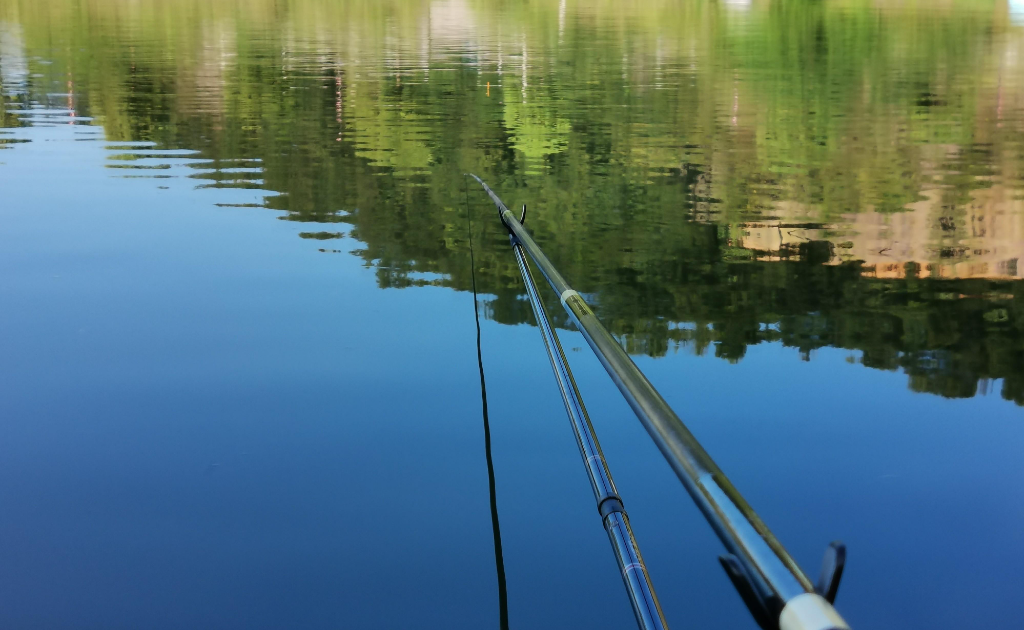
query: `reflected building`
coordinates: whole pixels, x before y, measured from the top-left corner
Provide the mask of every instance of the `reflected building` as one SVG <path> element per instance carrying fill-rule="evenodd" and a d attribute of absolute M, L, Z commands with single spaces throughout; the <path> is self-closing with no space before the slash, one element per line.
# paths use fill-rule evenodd
<path fill-rule="evenodd" d="M 1024 139 L 1024 79 L 1021 75 L 1022 39 L 1009 33 L 996 40 L 983 65 L 986 77 L 973 96 L 973 119 L 953 121 L 970 143 L 907 143 L 906 153 L 913 156 L 910 174 L 918 184 L 916 200 L 883 211 L 869 202 L 835 217 L 824 204 L 807 203 L 783 196 L 760 211 L 766 219 L 731 223 L 728 229 L 729 245 L 748 251 L 756 261 L 798 260 L 812 242 L 823 244 L 814 251 L 829 264 L 860 263 L 863 276 L 881 279 L 919 278 L 1016 280 L 1024 277 L 1024 173 L 1020 164 Z M 891 129 L 907 129 L 915 126 L 927 128 L 932 107 L 945 107 L 942 96 L 926 90 L 917 102 L 917 111 L 891 125 Z M 870 180 L 873 172 L 858 165 L 852 156 L 839 166 L 854 172 L 851 181 Z M 891 132 L 891 138 L 882 137 L 895 145 L 905 142 L 906 131 Z M 699 220 L 722 221 L 720 214 L 698 215 Z M 715 196 L 716 190 L 695 193 L 700 197 Z"/>
<path fill-rule="evenodd" d="M 754 252 L 756 259 L 762 261 L 792 260 L 800 257 L 801 247 L 813 242 L 829 243 L 828 263 L 862 262 L 864 276 L 880 278 L 903 278 L 909 273 L 915 276 L 952 279 L 963 278 L 1018 279 L 1022 277 L 1017 261 L 1024 260 L 1024 198 L 1021 191 L 999 185 L 970 191 L 971 199 L 957 215 L 952 216 L 939 188 L 922 191 L 924 199 L 897 213 L 862 212 L 844 215 L 842 222 L 824 225 L 808 221 L 815 213 L 801 204 L 786 202 L 777 204 L 776 219 L 736 225 L 733 245 Z"/>
<path fill-rule="evenodd" d="M 201 115 L 213 120 L 214 129 L 223 126 L 226 104 L 224 92 L 229 80 L 228 74 L 237 70 L 237 52 L 236 31 L 230 24 L 223 22 L 215 22 L 211 24 L 205 24 L 200 36 L 195 64 L 187 71 L 178 72 L 176 90 L 179 111 L 187 115 Z"/>

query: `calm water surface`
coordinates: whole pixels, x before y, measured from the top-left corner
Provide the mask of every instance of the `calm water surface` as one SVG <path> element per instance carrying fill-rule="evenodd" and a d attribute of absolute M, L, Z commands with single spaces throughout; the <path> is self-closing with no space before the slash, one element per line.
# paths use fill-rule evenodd
<path fill-rule="evenodd" d="M 476 357 L 469 233 L 473 238 L 510 624 L 514 628 L 630 628 L 633 621 L 511 253 L 490 203 L 462 174 L 477 172 L 510 204 L 529 204 L 528 227 L 810 575 L 816 575 L 827 542 L 842 538 L 851 554 L 837 606 L 855 628 L 959 628 L 1016 626 L 1024 510 L 1024 264 L 1024 4 L 1016 0 L 911 3 L 882 0 L 580 1 L 0 0 L 0 626 L 7 628 L 498 628 L 498 596 Z M 576 331 L 560 331 L 672 628 L 755 628 L 718 564 L 719 544 Z"/>

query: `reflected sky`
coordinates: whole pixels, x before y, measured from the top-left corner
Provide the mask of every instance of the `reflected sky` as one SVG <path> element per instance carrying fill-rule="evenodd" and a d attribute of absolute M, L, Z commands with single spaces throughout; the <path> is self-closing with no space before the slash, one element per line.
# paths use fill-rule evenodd
<path fill-rule="evenodd" d="M 0 9 L 0 292 L 0 375 L 0 625 L 7 627 L 498 627 L 498 605 L 470 287 L 467 218 L 473 216 L 493 450 L 511 627 L 630 627 L 633 620 L 509 249 L 486 196 L 464 186 L 463 171 L 479 172 L 509 203 L 528 203 L 536 236 L 806 571 L 814 576 L 827 542 L 842 538 L 851 554 L 837 606 L 854 627 L 961 627 L 1010 623 L 1023 501 L 1016 456 L 1024 440 L 1024 321 L 1020 295 L 1022 93 L 1016 3 L 951 3 L 935 8 L 791 2 L 657 3 L 628 15 L 605 3 L 544 2 L 492 8 L 475 2 L 383 3 L 253 2 L 245 14 L 234 4 L 104 2 L 5 3 Z M 563 328 L 562 337 L 671 627 L 754 628 L 717 562 L 721 547 L 578 335 Z"/>

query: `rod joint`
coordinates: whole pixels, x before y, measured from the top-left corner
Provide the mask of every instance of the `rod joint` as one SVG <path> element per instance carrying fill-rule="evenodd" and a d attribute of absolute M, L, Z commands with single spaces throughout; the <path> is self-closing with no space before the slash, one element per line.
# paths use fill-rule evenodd
<path fill-rule="evenodd" d="M 616 512 L 624 512 L 624 507 L 621 498 L 616 494 L 609 494 L 600 500 L 597 507 L 602 519 L 606 518 L 610 514 Z"/>

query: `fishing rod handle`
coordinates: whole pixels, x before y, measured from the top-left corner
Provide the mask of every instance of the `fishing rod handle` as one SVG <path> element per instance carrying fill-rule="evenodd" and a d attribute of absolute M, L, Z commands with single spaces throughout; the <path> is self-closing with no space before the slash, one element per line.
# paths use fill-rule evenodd
<path fill-rule="evenodd" d="M 783 610 L 779 618 L 779 630 L 850 630 L 848 625 L 825 598 L 816 593 L 804 593 L 789 601 Z"/>

